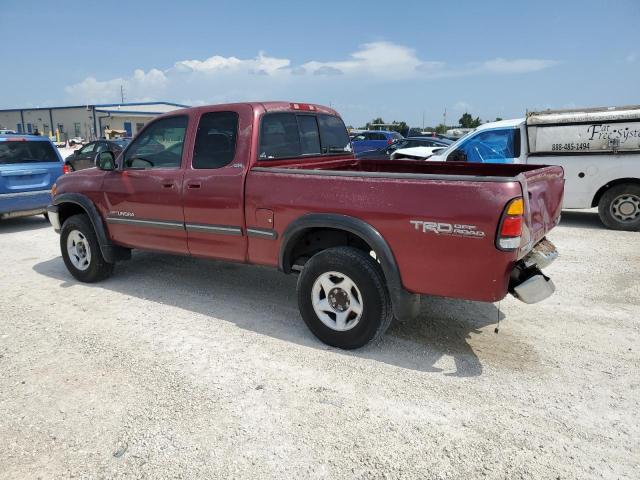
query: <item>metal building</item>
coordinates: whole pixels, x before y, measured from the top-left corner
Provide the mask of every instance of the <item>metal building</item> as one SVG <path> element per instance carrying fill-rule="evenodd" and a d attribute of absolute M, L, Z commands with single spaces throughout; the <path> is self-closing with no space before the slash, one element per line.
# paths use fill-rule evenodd
<path fill-rule="evenodd" d="M 10 129 L 22 133 L 34 133 L 36 130 L 43 135 L 56 136 L 62 141 L 72 138 L 80 137 L 86 140 L 91 140 L 104 136 L 105 129 L 125 130 L 128 136 L 133 136 L 149 121 L 155 116 L 189 106 L 166 102 L 144 102 L 140 103 L 106 104 L 10 109 L 0 109 L 0 129 Z"/>

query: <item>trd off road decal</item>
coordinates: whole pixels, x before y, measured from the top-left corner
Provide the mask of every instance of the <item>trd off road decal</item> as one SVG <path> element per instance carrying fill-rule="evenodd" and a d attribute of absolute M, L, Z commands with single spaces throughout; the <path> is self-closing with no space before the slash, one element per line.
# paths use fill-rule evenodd
<path fill-rule="evenodd" d="M 454 224 L 438 222 L 415 220 L 409 220 L 410 224 L 414 227 L 415 230 L 423 233 L 430 233 L 447 236 L 458 236 L 468 238 L 485 238 L 485 232 L 478 230 L 476 225 L 460 224 Z"/>

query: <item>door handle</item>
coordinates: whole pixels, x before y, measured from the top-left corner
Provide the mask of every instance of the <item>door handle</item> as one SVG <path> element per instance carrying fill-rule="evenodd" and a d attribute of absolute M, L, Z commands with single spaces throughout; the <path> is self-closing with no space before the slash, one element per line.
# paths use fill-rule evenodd
<path fill-rule="evenodd" d="M 169 189 L 173 188 L 174 186 L 174 184 L 172 183 L 162 183 L 162 188 Z"/>
<path fill-rule="evenodd" d="M 188 189 L 197 189 L 201 188 L 201 183 L 188 183 L 187 186 Z"/>

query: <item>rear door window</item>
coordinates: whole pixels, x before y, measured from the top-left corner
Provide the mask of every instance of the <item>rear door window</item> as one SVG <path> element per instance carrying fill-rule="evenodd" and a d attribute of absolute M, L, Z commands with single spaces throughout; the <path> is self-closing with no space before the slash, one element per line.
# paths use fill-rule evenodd
<path fill-rule="evenodd" d="M 238 114 L 235 112 L 210 112 L 202 115 L 198 127 L 195 144 L 192 165 L 193 169 L 215 169 L 223 167 L 227 165 L 233 161 L 235 155 L 238 125 Z"/>
<path fill-rule="evenodd" d="M 16 164 L 25 163 L 48 162 L 60 162 L 51 143 L 47 141 L 4 141 L 0 143 L 0 164 Z"/>

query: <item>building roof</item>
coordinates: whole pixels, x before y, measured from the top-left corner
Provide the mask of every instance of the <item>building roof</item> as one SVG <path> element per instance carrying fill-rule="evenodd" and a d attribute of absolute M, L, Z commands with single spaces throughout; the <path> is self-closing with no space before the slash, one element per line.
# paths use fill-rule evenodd
<path fill-rule="evenodd" d="M 190 106 L 169 102 L 136 102 L 132 103 L 110 104 L 89 104 L 65 106 L 13 108 L 9 109 L 0 109 L 0 112 L 4 112 L 34 110 L 49 110 L 83 108 L 89 109 L 94 108 L 98 111 L 103 112 L 119 113 L 144 114 L 151 115 L 164 113 L 181 108 L 187 108 Z"/>

